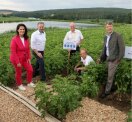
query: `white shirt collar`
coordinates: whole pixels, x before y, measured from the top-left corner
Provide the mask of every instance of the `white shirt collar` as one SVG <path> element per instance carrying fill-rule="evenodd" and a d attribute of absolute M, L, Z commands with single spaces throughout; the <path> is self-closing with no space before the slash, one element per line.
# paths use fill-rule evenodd
<path fill-rule="evenodd" d="M 72 32 L 70 29 L 70 33 L 77 33 L 76 32 L 77 30 L 75 28 L 74 32 Z"/>
<path fill-rule="evenodd" d="M 88 56 L 87 54 L 85 59 L 82 58 L 83 57 L 81 57 L 83 60 L 87 60 L 86 59 Z"/>
<path fill-rule="evenodd" d="M 38 29 L 37 32 L 39 34 L 43 34 L 45 32 L 41 33 Z"/>

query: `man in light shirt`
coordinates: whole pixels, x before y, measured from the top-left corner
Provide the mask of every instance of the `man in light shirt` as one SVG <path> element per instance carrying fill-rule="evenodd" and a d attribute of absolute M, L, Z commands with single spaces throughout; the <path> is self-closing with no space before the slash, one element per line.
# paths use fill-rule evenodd
<path fill-rule="evenodd" d="M 75 42 L 76 44 L 76 50 L 69 50 L 67 51 L 71 54 L 76 52 L 77 50 L 79 53 L 80 49 L 80 45 L 83 39 L 83 35 L 82 35 L 81 31 L 76 29 L 76 26 L 74 22 L 71 22 L 70 25 L 70 31 L 66 33 L 64 40 L 64 41 L 68 40 L 67 41 Z"/>
<path fill-rule="evenodd" d="M 77 64 L 74 69 L 76 72 L 80 73 L 81 71 L 85 71 L 87 65 L 88 66 L 91 62 L 95 62 L 94 61 L 91 56 L 89 56 L 86 50 L 87 49 L 81 49 L 80 52 L 81 61 Z M 83 66 L 81 66 L 81 62 L 83 63 Z"/>
<path fill-rule="evenodd" d="M 39 69 L 41 77 L 41 81 L 45 81 L 46 80 L 45 69 L 44 61 L 43 56 L 44 58 L 44 53 L 46 41 L 46 33 L 44 31 L 44 23 L 42 22 L 38 22 L 37 26 L 38 30 L 32 33 L 31 38 L 31 47 L 33 51 L 34 56 L 35 54 L 36 60 L 36 64 L 34 73 L 34 77 L 37 73 L 38 69 Z"/>

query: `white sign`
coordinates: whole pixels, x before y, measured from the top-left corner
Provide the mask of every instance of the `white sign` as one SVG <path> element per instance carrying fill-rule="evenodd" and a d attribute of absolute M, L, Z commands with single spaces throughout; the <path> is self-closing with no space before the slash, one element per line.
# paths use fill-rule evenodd
<path fill-rule="evenodd" d="M 63 49 L 65 49 L 76 50 L 76 42 L 72 42 L 68 40 L 65 40 L 63 43 Z"/>
<path fill-rule="evenodd" d="M 132 59 L 132 47 L 125 46 L 125 53 L 124 58 Z"/>

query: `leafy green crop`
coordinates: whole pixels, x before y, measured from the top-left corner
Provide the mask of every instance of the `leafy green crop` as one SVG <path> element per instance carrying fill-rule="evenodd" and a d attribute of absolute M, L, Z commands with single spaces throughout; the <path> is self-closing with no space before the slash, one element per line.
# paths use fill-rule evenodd
<path fill-rule="evenodd" d="M 123 60 L 119 65 L 117 71 L 115 78 L 115 84 L 117 85 L 117 89 L 118 93 L 123 93 L 124 94 L 128 92 L 130 93 L 131 91 L 131 85 L 132 71 L 131 73 L 132 69 L 131 64 L 131 60 L 128 60 L 127 62 Z"/>
<path fill-rule="evenodd" d="M 80 100 L 85 96 L 93 97 L 97 96 L 99 89 L 99 85 L 103 83 L 104 84 L 107 80 L 107 64 L 92 64 L 88 66 L 86 71 L 80 76 L 74 75 L 73 69 L 76 64 L 80 59 L 79 54 L 72 56 L 68 61 L 68 54 L 67 50 L 63 50 L 62 46 L 64 37 L 68 29 L 52 28 L 46 28 L 46 32 L 47 38 L 45 53 L 44 59 L 45 63 L 46 73 L 47 76 L 53 79 L 53 87 L 50 89 L 47 88 L 45 84 L 39 82 L 36 88 L 36 97 L 38 101 L 37 105 L 44 115 L 47 110 L 50 113 L 60 119 L 64 118 L 67 112 L 73 111 L 75 109 L 80 105 Z M 11 32 L 9 33 L 5 33 L 0 35 L 0 82 L 6 85 L 10 85 L 15 83 L 14 74 L 14 69 L 9 60 L 9 56 L 10 50 L 9 52 L 10 41 L 12 37 L 15 33 Z M 99 57 L 102 49 L 103 43 L 103 37 L 105 33 L 103 27 L 98 27 L 96 28 L 91 28 L 79 29 L 83 32 L 84 39 L 81 45 L 81 48 L 85 48 L 88 50 L 88 54 L 96 61 Z M 131 86 L 131 77 L 132 79 L 131 70 L 131 60 L 124 59 L 118 67 L 115 78 L 115 83 L 117 86 L 117 92 L 122 94 L 130 92 Z M 115 30 L 122 34 L 123 37 L 127 46 L 131 46 L 132 37 L 131 34 L 131 29 L 132 25 L 128 25 L 124 24 L 125 25 L 119 25 L 115 26 Z M 32 64 L 34 67 L 35 61 L 34 56 L 32 56 Z M 31 34 L 35 30 L 29 30 L 29 37 Z M 61 77 L 56 74 L 62 75 Z M 62 77 L 62 76 L 66 76 L 67 77 Z"/>
<path fill-rule="evenodd" d="M 68 78 L 62 77 L 58 75 L 53 79 L 53 86 L 49 93 L 48 89 L 45 86 L 45 84 L 39 83 L 36 88 L 36 98 L 40 99 L 37 105 L 40 110 L 42 110 L 43 115 L 44 115 L 46 111 L 60 119 L 63 119 L 66 115 L 68 112 L 72 111 L 78 107 L 80 105 L 81 95 L 79 91 L 79 86 L 75 85 L 72 84 L 72 81 L 68 80 Z"/>
<path fill-rule="evenodd" d="M 127 122 L 131 122 L 132 120 L 132 111 L 131 109 L 128 113 L 128 117 Z"/>

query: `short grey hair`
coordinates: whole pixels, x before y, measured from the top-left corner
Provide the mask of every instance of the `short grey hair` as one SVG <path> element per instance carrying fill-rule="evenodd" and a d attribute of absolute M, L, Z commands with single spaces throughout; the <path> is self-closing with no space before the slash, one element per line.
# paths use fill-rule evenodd
<path fill-rule="evenodd" d="M 76 26 L 77 25 L 73 22 L 69 22 L 71 23 L 68 25 L 72 26 Z"/>
<path fill-rule="evenodd" d="M 37 25 L 42 24 L 44 25 L 44 22 L 38 22 Z"/>

